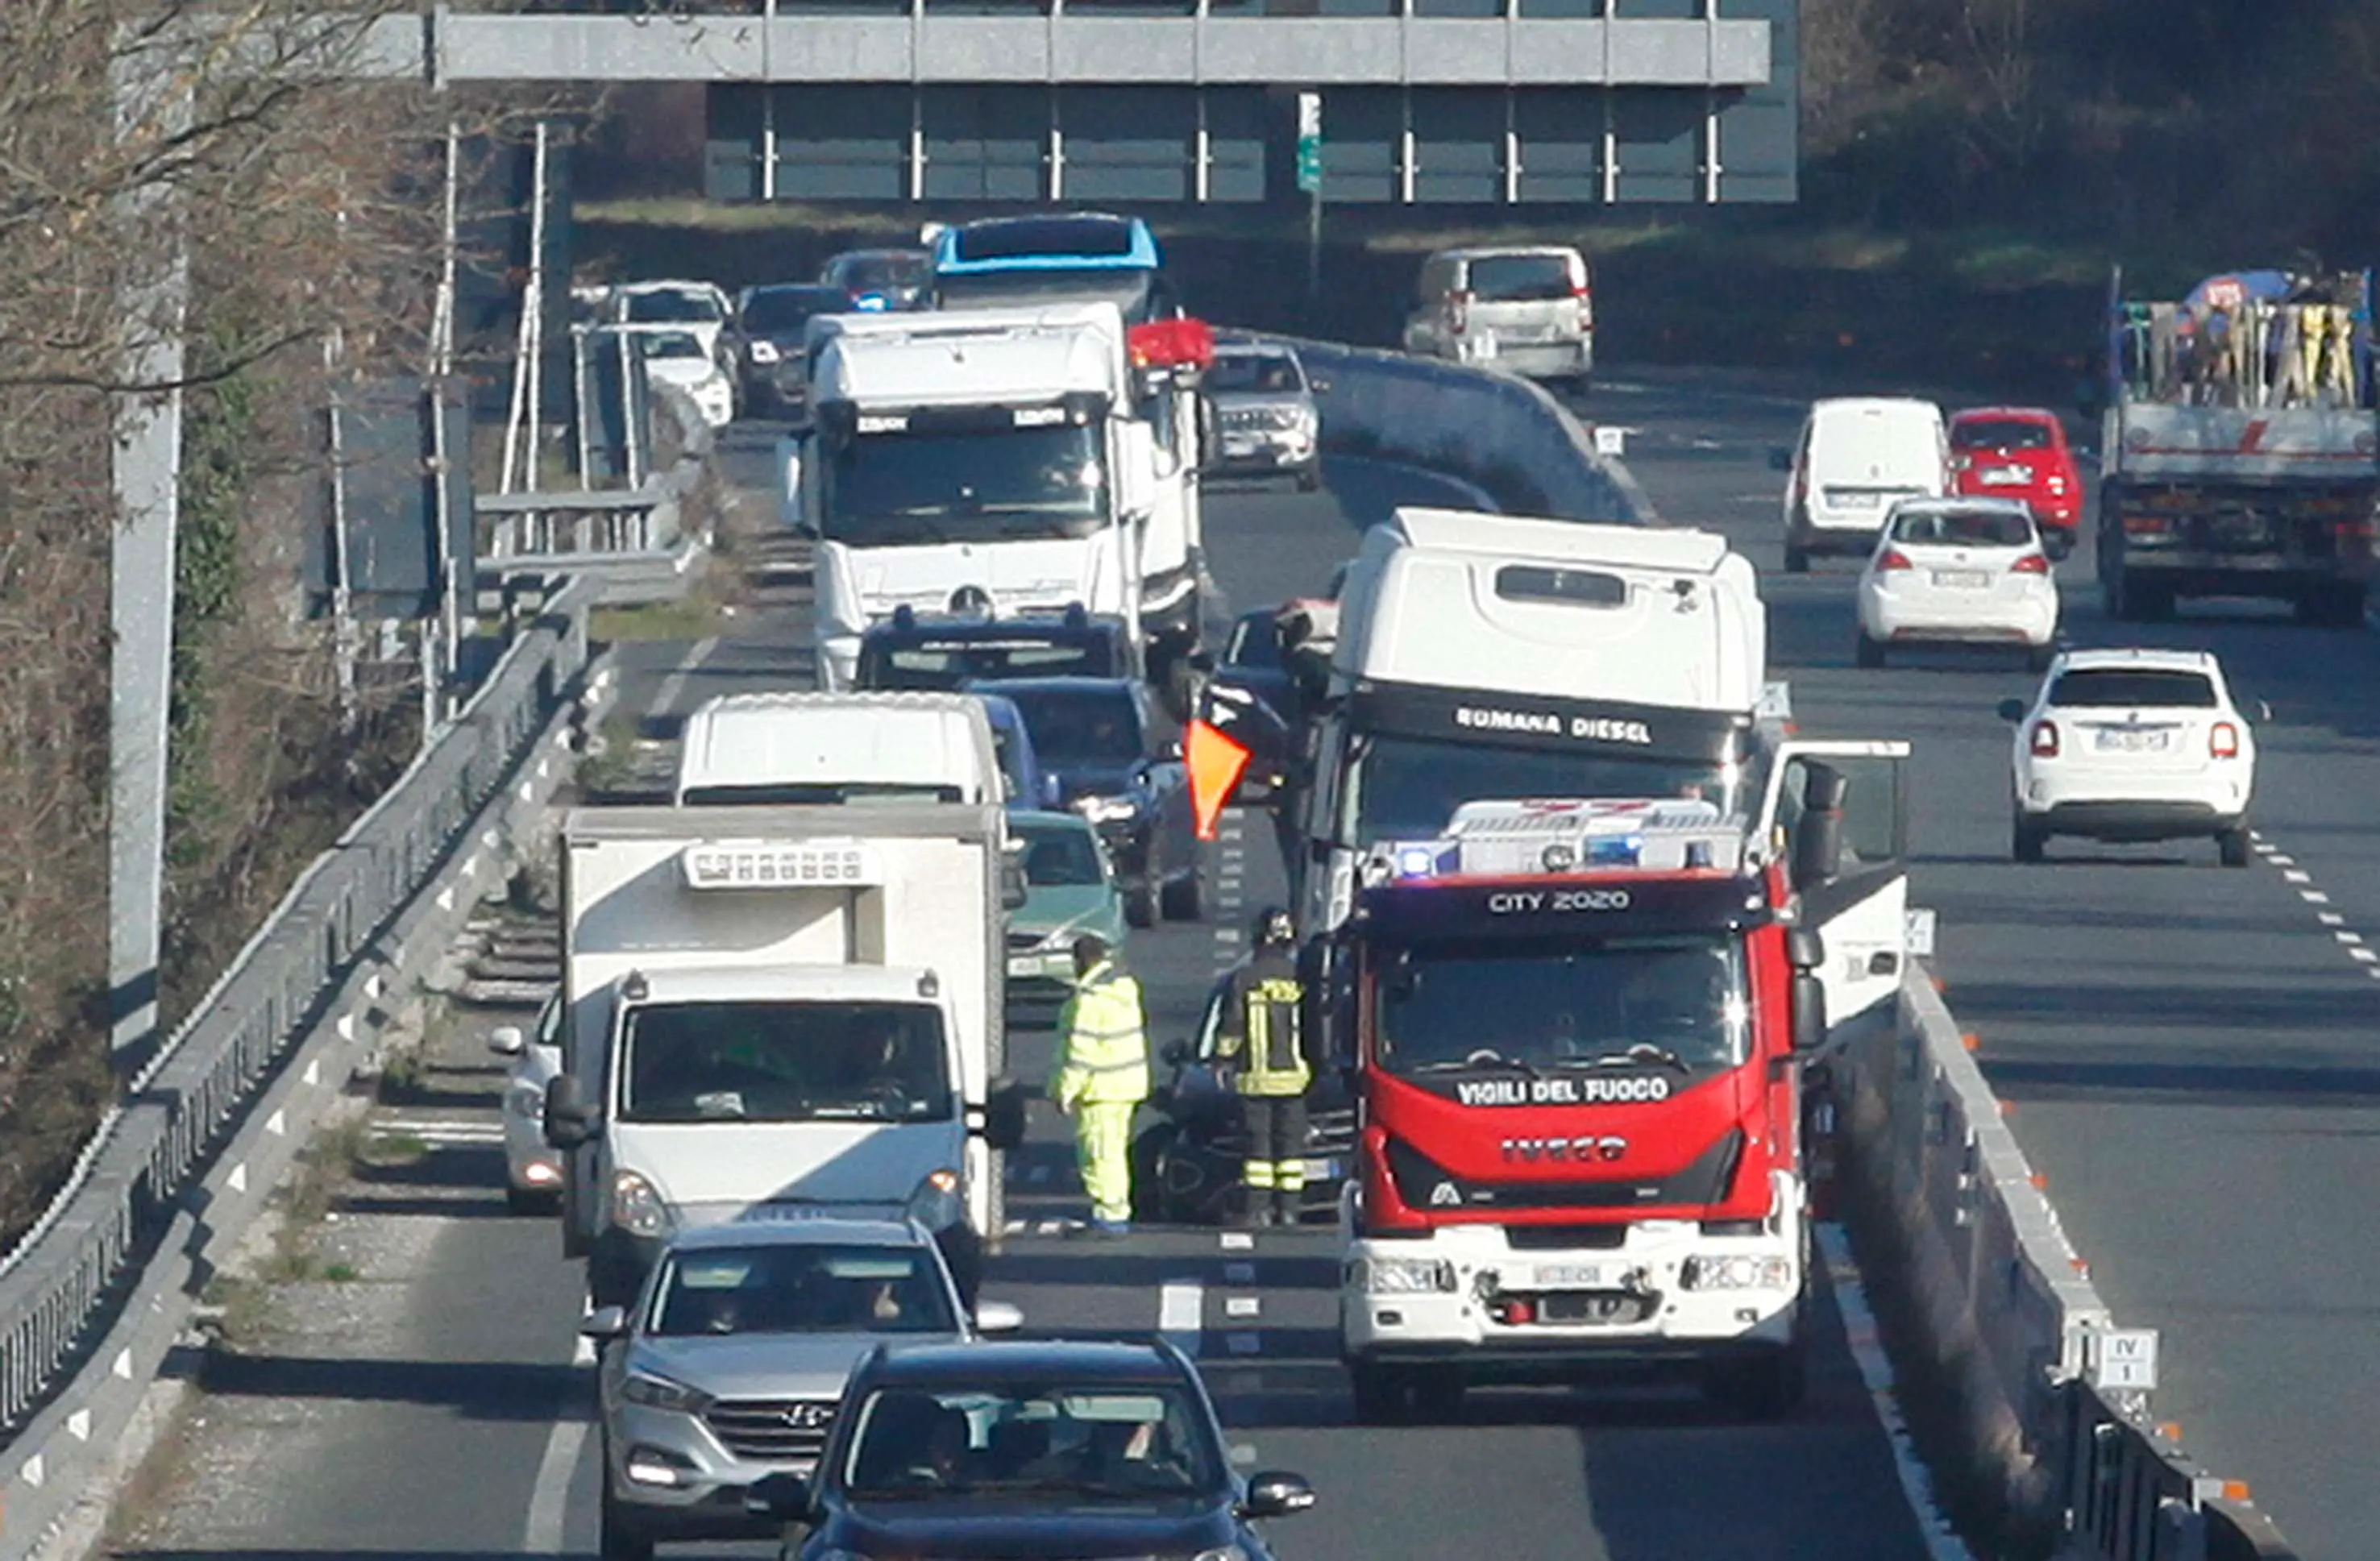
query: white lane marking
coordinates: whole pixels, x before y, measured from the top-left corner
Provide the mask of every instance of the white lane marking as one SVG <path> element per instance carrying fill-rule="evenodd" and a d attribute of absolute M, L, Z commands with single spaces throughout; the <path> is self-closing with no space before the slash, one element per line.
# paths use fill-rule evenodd
<path fill-rule="evenodd" d="M 1235 1231 L 1229 1230 L 1219 1233 L 1220 1249 L 1225 1251 L 1252 1251 L 1255 1245 L 1253 1233 L 1245 1231 Z"/>
<path fill-rule="evenodd" d="M 565 1555 L 565 1528 L 570 1487 L 590 1430 L 588 1421 L 570 1414 L 552 1426 L 540 1461 L 526 1518 L 522 1549 L 528 1555 Z M 592 1368 L 596 1356 L 593 1341 L 581 1335 L 574 1341 L 572 1366 L 576 1372 Z M 590 1295 L 582 1303 L 581 1320 L 594 1311 Z M 576 1390 L 570 1396 L 574 1400 L 580 1396 Z"/>
<path fill-rule="evenodd" d="M 1227 1297 L 1225 1302 L 1225 1313 L 1228 1318 L 1251 1318 L 1259 1316 L 1261 1313 L 1261 1297 L 1250 1295 Z"/>
<path fill-rule="evenodd" d="M 2329 896 L 2324 891 L 2306 889 L 2301 889 L 2301 898 L 2308 903 L 2320 904 L 2326 904 L 2330 902 Z"/>
<path fill-rule="evenodd" d="M 2317 912 L 2317 918 L 2325 926 L 2337 927 L 2343 924 L 2344 916 L 2338 913 L 2330 911 Z"/>
<path fill-rule="evenodd" d="M 661 684 L 650 714 L 656 717 L 666 717 L 683 693 L 688 680 L 719 647 L 721 637 L 713 635 L 700 640 L 691 647 L 686 658 Z"/>
<path fill-rule="evenodd" d="M 2380 953 L 2365 947 L 2351 947 L 2347 950 L 2350 957 L 2361 962 L 2370 963 L 2380 961 Z"/>
<path fill-rule="evenodd" d="M 1161 1282 L 1159 1299 L 1159 1332 L 1193 1360 L 1199 1355 L 1202 1341 L 1205 1286 L 1197 1279 L 1172 1279 Z"/>
<path fill-rule="evenodd" d="M 2273 865 L 2286 868 L 2296 866 L 2295 859 L 2289 855 L 2268 851 L 2267 859 Z"/>
<path fill-rule="evenodd" d="M 1881 1343 L 1879 1328 L 1852 1256 L 1848 1239 L 1839 1224 L 1824 1221 L 1815 1226 L 1815 1240 L 1832 1287 L 1853 1358 L 1892 1452 L 1896 1474 L 1905 1500 L 1919 1527 L 1931 1561 L 1975 1561 L 1939 1507 L 1930 1471 L 1920 1458 L 1899 1406 L 1890 1363 Z"/>
<path fill-rule="evenodd" d="M 2283 876 L 2286 882 L 2301 885 L 2311 883 L 2311 875 L 2303 869 L 2291 868 L 2284 871 Z"/>
<path fill-rule="evenodd" d="M 2362 944 L 2364 940 L 2362 935 L 2353 931 L 2342 929 L 2335 929 L 2333 934 L 2336 939 L 2344 945 L 2354 946 Z"/>

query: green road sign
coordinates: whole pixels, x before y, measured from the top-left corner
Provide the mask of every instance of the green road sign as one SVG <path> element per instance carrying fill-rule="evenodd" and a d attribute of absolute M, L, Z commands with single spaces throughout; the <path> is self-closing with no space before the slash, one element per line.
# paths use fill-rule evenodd
<path fill-rule="evenodd" d="M 1297 183 L 1300 189 L 1310 193 L 1320 191 L 1323 176 L 1322 151 L 1323 143 L 1321 95 L 1318 92 L 1303 91 L 1298 96 Z"/>

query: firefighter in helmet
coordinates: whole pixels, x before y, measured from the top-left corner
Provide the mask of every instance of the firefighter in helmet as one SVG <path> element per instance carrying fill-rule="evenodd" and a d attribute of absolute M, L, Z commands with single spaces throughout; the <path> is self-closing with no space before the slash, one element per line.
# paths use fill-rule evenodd
<path fill-rule="evenodd" d="M 1247 1146 L 1243 1168 L 1244 1216 L 1250 1224 L 1295 1224 L 1305 1191 L 1308 1092 L 1314 1078 L 1303 1031 L 1304 986 L 1297 970 L 1294 925 L 1287 910 L 1272 906 L 1256 918 L 1253 950 L 1232 973 L 1216 1043 L 1218 1056 L 1230 1070 L 1243 1107 Z"/>

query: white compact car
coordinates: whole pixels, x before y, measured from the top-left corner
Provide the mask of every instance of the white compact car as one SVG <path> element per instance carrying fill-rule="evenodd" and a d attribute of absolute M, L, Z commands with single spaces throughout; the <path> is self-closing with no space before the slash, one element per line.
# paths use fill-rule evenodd
<path fill-rule="evenodd" d="M 698 337 L 691 331 L 663 328 L 639 329 L 636 333 L 649 378 L 656 383 L 673 385 L 690 395 L 708 427 L 714 430 L 725 427 L 735 416 L 735 390 L 734 379 L 705 351 Z"/>
<path fill-rule="evenodd" d="M 2060 834 L 2113 841 L 2141 841 L 2212 836 L 2227 866 L 2245 866 L 2250 857 L 2248 814 L 2254 773 L 2254 745 L 2250 724 L 2234 703 L 2216 658 L 2205 652 L 2124 648 L 2067 651 L 2056 657 L 2034 701 L 2007 700 L 1998 710 L 2014 724 L 2012 852 L 2018 862 L 2040 861 L 2047 839 Z"/>
<path fill-rule="evenodd" d="M 489 1036 L 490 1050 L 511 1060 L 512 1068 L 503 1098 L 503 1132 L 507 1169 L 507 1203 L 515 1213 L 552 1212 L 558 1204 L 563 1178 L 561 1154 L 545 1142 L 542 1117 L 547 1084 L 563 1071 L 560 1029 L 562 1007 L 558 998 L 549 998 L 529 1034 L 511 1024 L 494 1029 Z"/>
<path fill-rule="evenodd" d="M 2036 672 L 2048 666 L 2058 619 L 2058 599 L 2051 565 L 2028 505 L 2015 500 L 1957 498 L 1903 501 L 1892 509 L 1857 586 L 1858 663 L 1864 668 L 1883 666 L 1888 647 L 1912 643 L 2000 645 L 2023 647 Z"/>

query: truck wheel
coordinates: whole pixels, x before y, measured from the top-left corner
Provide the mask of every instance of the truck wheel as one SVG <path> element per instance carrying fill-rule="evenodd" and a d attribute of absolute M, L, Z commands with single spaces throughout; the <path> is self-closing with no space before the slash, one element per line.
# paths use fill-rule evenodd
<path fill-rule="evenodd" d="M 1411 1423 L 1411 1384 L 1402 1371 L 1393 1366 L 1351 1359 L 1346 1363 L 1357 1423 L 1365 1425 L 1390 1425 Z"/>
<path fill-rule="evenodd" d="M 2047 834 L 2038 825 L 2031 824 L 2020 814 L 2012 818 L 2012 857 L 2020 864 L 2036 864 L 2042 862 Z"/>
<path fill-rule="evenodd" d="M 1159 891 L 1145 875 L 1132 883 L 1123 895 L 1123 909 L 1127 925 L 1136 930 L 1149 928 L 1157 923 L 1159 911 Z"/>
<path fill-rule="evenodd" d="M 1160 907 L 1165 919 L 1172 921 L 1197 921 L 1205 914 L 1205 893 L 1202 869 L 1195 865 L 1185 876 L 1166 883 L 1160 892 Z"/>
<path fill-rule="evenodd" d="M 605 1482 L 599 1516 L 599 1551 L 601 1561 L 652 1561 L 655 1552 L 655 1542 L 650 1533 L 638 1527 L 613 1498 L 609 1488 L 609 1462 L 606 1458 L 604 1477 Z"/>
<path fill-rule="evenodd" d="M 2220 865 L 2228 868 L 2245 868 L 2251 860 L 2251 842 L 2248 829 L 2242 826 L 2223 831 L 2216 837 Z"/>
<path fill-rule="evenodd" d="M 1855 651 L 1856 665 L 1864 669 L 1881 669 L 1886 664 L 1886 649 L 1883 643 L 1874 638 L 1863 630 L 1858 634 Z"/>

